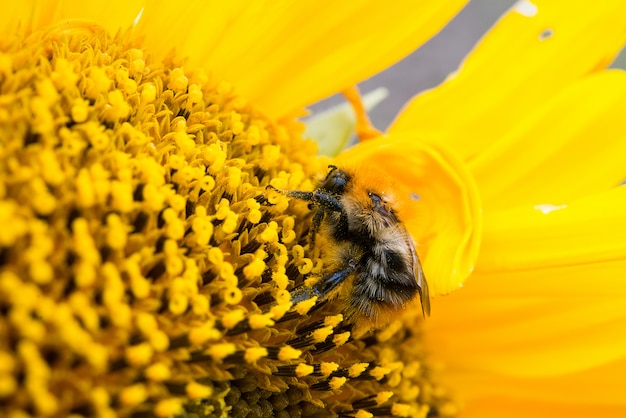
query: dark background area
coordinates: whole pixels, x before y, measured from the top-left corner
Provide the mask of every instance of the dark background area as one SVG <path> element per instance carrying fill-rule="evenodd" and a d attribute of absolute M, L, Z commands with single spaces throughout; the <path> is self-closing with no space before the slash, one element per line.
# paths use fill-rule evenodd
<path fill-rule="evenodd" d="M 448 74 L 457 69 L 465 56 L 502 14 L 514 4 L 516 0 L 472 0 L 442 31 L 423 46 L 403 60 L 381 73 L 359 84 L 362 95 L 379 87 L 386 87 L 389 91 L 389 96 L 369 113 L 372 121 L 378 129 L 385 130 L 406 102 L 417 93 L 436 86 L 442 82 Z M 342 102 L 342 96 L 334 96 L 313 106 L 314 111 L 324 109 Z M 622 55 L 613 66 L 625 68 L 626 58 Z"/>

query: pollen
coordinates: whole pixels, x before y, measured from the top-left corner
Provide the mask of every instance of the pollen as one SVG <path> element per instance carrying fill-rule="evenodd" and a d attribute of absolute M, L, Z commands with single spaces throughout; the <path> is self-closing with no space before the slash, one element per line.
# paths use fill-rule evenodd
<path fill-rule="evenodd" d="M 368 367 L 370 365 L 367 363 L 359 363 L 352 365 L 348 370 L 349 376 L 352 378 L 360 376 Z"/>
<path fill-rule="evenodd" d="M 315 144 L 301 138 L 302 126 L 298 121 L 268 119 L 261 110 L 236 95 L 237 87 L 187 66 L 173 55 L 160 62 L 130 33 L 108 34 L 95 25 L 75 21 L 39 32 L 34 27 L 23 41 L 4 43 L 0 52 L 0 225 L 0 331 L 0 403 L 6 416 L 231 416 L 364 416 L 403 413 L 402 404 L 416 412 L 451 404 L 428 379 L 418 332 L 399 321 L 390 332 L 372 330 L 365 341 L 351 333 L 353 325 L 339 300 L 320 301 L 315 297 L 293 304 L 289 290 L 322 276 L 327 268 L 317 249 L 308 248 L 311 210 L 270 189 L 313 190 L 315 176 L 325 171 L 327 162 L 317 158 Z"/>
<path fill-rule="evenodd" d="M 334 377 L 330 379 L 329 385 L 332 390 L 337 390 L 341 388 L 347 381 L 347 378 L 343 377 Z"/>
<path fill-rule="evenodd" d="M 386 367 L 382 367 L 378 366 L 371 370 L 370 373 L 376 380 L 380 380 L 391 372 L 391 369 L 390 369 Z"/>
<path fill-rule="evenodd" d="M 189 340 L 192 345 L 200 346 L 208 341 L 218 340 L 221 335 L 211 324 L 207 323 L 201 325 L 197 327 L 192 328 L 189 332 Z"/>
<path fill-rule="evenodd" d="M 245 358 L 246 362 L 251 363 L 253 363 L 259 360 L 264 357 L 267 357 L 268 353 L 267 349 L 264 347 L 253 347 L 248 349 L 247 349 L 245 353 Z"/>
<path fill-rule="evenodd" d="M 259 237 L 262 242 L 268 242 L 273 243 L 278 241 L 278 237 L 277 226 L 276 222 L 272 221 L 273 222 L 270 222 L 266 229 L 261 233 L 260 237 Z"/>
<path fill-rule="evenodd" d="M 345 333 L 336 334 L 333 338 L 333 343 L 338 347 L 343 345 L 347 343 L 350 337 L 350 332 L 343 332 Z"/>
<path fill-rule="evenodd" d="M 123 405 L 130 406 L 135 406 L 140 404 L 145 401 L 148 395 L 146 387 L 142 384 L 136 384 L 129 387 L 122 389 L 120 393 L 120 400 Z"/>
<path fill-rule="evenodd" d="M 142 366 L 148 364 L 152 358 L 152 355 L 154 352 L 153 348 L 148 344 L 144 343 L 134 346 L 128 347 L 126 350 L 126 360 L 131 364 L 137 366 Z"/>
<path fill-rule="evenodd" d="M 222 322 L 223 326 L 227 329 L 232 329 L 246 317 L 245 312 L 241 310 L 236 309 L 230 311 L 222 316 Z"/>
<path fill-rule="evenodd" d="M 271 317 L 271 314 L 252 314 L 249 319 L 250 327 L 253 329 L 259 329 L 272 326 L 274 322 Z"/>
<path fill-rule="evenodd" d="M 289 346 L 286 346 L 281 348 L 279 352 L 278 357 L 280 360 L 291 360 L 299 358 L 302 353 L 301 350 L 295 349 Z"/>
<path fill-rule="evenodd" d="M 8 397 L 15 393 L 18 386 L 16 380 L 12 376 L 6 375 L 0 375 L 0 397 Z"/>
<path fill-rule="evenodd" d="M 396 403 L 392 405 L 391 412 L 393 416 L 402 417 L 407 417 L 411 416 L 411 411 L 412 409 L 410 405 Z"/>
<path fill-rule="evenodd" d="M 332 373 L 333 373 L 339 369 L 339 364 L 332 362 L 322 362 L 320 366 L 320 372 L 321 372 L 323 376 L 328 376 Z"/>
<path fill-rule="evenodd" d="M 191 382 L 187 384 L 185 390 L 187 395 L 192 399 L 198 399 L 209 398 L 213 393 L 213 387 L 203 385 L 196 382 Z"/>
<path fill-rule="evenodd" d="M 274 320 L 277 320 L 281 318 L 290 310 L 293 305 L 291 302 L 289 294 L 287 292 L 287 297 L 283 296 L 286 292 L 280 289 L 276 296 L 277 304 L 270 308 L 270 312 Z"/>
<path fill-rule="evenodd" d="M 248 265 L 244 268 L 243 272 L 245 277 L 249 279 L 259 276 L 262 274 L 266 267 L 265 263 L 262 259 L 256 258 Z"/>
<path fill-rule="evenodd" d="M 289 277 L 286 275 L 284 271 L 274 271 L 271 276 L 273 281 L 279 289 L 284 290 L 287 286 L 289 282 Z"/>
<path fill-rule="evenodd" d="M 295 309 L 300 315 L 306 315 L 309 311 L 311 309 L 314 307 L 317 301 L 317 297 L 314 297 L 303 301 L 296 304 Z"/>
<path fill-rule="evenodd" d="M 323 327 L 314 331 L 311 336 L 315 342 L 322 342 L 326 340 L 326 338 L 333 334 L 333 328 L 329 326 L 325 327 Z"/>
<path fill-rule="evenodd" d="M 331 327 L 335 327 L 340 324 L 343 320 L 344 319 L 342 314 L 337 314 L 339 315 L 329 315 L 324 318 L 324 324 L 327 326 Z"/>
<path fill-rule="evenodd" d="M 307 376 L 313 373 L 314 372 L 314 368 L 312 365 L 308 365 L 304 363 L 300 363 L 296 368 L 296 374 L 298 377 L 302 377 Z"/>
<path fill-rule="evenodd" d="M 376 403 L 377 405 L 381 405 L 385 403 L 390 400 L 393 395 L 393 392 L 385 391 L 387 392 L 382 392 L 378 394 L 375 398 Z"/>
<path fill-rule="evenodd" d="M 171 373 L 170 369 L 167 364 L 163 363 L 155 363 L 146 368 L 145 373 L 146 377 L 151 380 L 156 381 L 164 381 L 170 378 Z"/>
<path fill-rule="evenodd" d="M 237 348 L 233 343 L 222 343 L 220 344 L 216 344 L 211 346 L 207 351 L 210 356 L 214 359 L 220 361 L 226 357 L 235 353 Z"/>
<path fill-rule="evenodd" d="M 183 400 L 179 399 L 172 398 L 164 400 L 158 402 L 155 406 L 154 413 L 155 411 L 156 416 L 163 417 L 169 417 L 174 416 L 180 413 L 183 409 Z"/>

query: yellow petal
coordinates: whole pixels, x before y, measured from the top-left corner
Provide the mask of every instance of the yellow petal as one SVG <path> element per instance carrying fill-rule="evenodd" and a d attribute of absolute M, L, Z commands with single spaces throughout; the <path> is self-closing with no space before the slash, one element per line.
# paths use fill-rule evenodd
<path fill-rule="evenodd" d="M 626 399 L 623 395 L 624 388 L 623 377 L 626 372 L 626 359 L 582 372 L 547 378 L 522 378 L 493 374 L 457 373 L 449 378 L 459 390 L 459 395 L 466 401 L 460 418 L 478 417 L 483 418 L 498 418 L 502 417 L 525 418 L 530 416 L 543 418 L 564 417 L 586 417 L 620 418 L 626 415 Z"/>
<path fill-rule="evenodd" d="M 593 192 L 614 187 L 624 179 L 624 168 L 626 164 L 626 119 L 623 114 L 626 107 L 626 73 L 620 70 L 599 72 L 574 83 L 557 94 L 553 99 L 518 123 L 516 127 L 479 154 L 470 166 L 480 190 L 483 203 L 486 210 L 497 208 L 545 203 L 559 205 Z"/>
<path fill-rule="evenodd" d="M 0 18 L 1 25 L 10 34 L 20 28 L 35 29 L 68 20 L 92 21 L 113 33 L 133 26 L 137 18 L 137 34 L 145 38 L 144 46 L 157 56 L 164 56 L 174 50 L 180 57 L 189 57 L 188 64 L 211 71 L 217 81 L 226 80 L 236 86 L 238 92 L 262 107 L 270 116 L 281 117 L 297 112 L 306 105 L 328 96 L 370 76 L 398 61 L 432 37 L 463 7 L 467 0 L 459 0 L 386 3 L 372 0 L 338 2 L 311 0 L 296 2 L 286 0 L 269 2 L 264 0 L 212 2 L 192 0 L 184 3 L 171 1 L 113 1 L 106 2 L 86 2 L 72 1 L 45 3 L 31 1 L 17 5 Z"/>
<path fill-rule="evenodd" d="M 502 216 L 512 228 L 506 232 L 502 231 L 499 242 L 493 242 L 493 231 L 490 226 L 494 217 L 492 213 L 485 214 L 485 236 L 478 267 L 461 292 L 433 301 L 433 316 L 426 322 L 428 343 L 435 357 L 448 363 L 451 371 L 444 374 L 465 397 L 494 395 L 488 390 L 512 378 L 517 385 L 532 381 L 539 387 L 547 387 L 545 379 L 553 383 L 551 390 L 568 394 L 562 385 L 574 375 L 580 375 L 626 358 L 626 287 L 623 282 L 626 272 L 624 235 L 626 216 L 620 209 L 626 201 L 626 189 L 619 188 L 573 204 L 530 220 L 511 213 Z M 454 379 L 467 379 L 469 375 L 490 382 L 470 389 Z M 489 408 L 483 400 L 471 404 L 473 409 Z M 523 259 L 527 251 L 535 254 L 541 261 Z M 581 380 L 577 390 L 583 387 L 591 389 L 587 381 Z M 484 265 L 496 269 L 485 274 Z M 557 396 L 543 400 L 558 403 Z M 511 397 L 524 396 L 518 392 L 510 392 Z M 597 245 L 601 236 L 608 242 Z M 483 263 L 485 257 L 492 261 L 491 265 Z"/>
<path fill-rule="evenodd" d="M 585 395 L 562 402 L 546 401 L 537 401 L 533 399 L 510 397 L 484 397 L 479 401 L 473 402 L 460 414 L 458 418 L 499 418 L 503 417 L 512 418 L 526 418 L 531 416 L 535 418 L 552 418 L 557 417 L 580 418 L 596 417 L 609 418 L 623 418 L 626 414 L 626 407 L 612 405 L 606 402 L 590 404 L 585 401 Z M 550 383 L 543 385 L 537 385 L 539 389 L 544 389 L 548 394 L 551 387 Z M 591 391 L 597 388 L 586 388 Z M 471 383 L 476 385 L 476 379 Z"/>
<path fill-rule="evenodd" d="M 571 406 L 583 401 L 580 410 L 590 412 L 589 404 L 598 404 L 599 410 L 612 414 L 625 408 L 624 402 L 617 404 L 612 384 L 620 384 L 608 365 L 624 368 L 626 355 L 626 287 L 623 280 L 626 275 L 625 213 L 626 188 L 621 187 L 579 200 L 559 209 L 542 211 L 530 208 L 485 213 L 485 230 L 477 269 L 461 291 L 433 301 L 433 315 L 425 324 L 428 328 L 424 334 L 433 357 L 449 365 L 443 376 L 467 403 L 467 416 L 501 416 L 506 409 L 525 404 L 529 412 L 545 408 L 551 412 L 578 411 Z"/>
<path fill-rule="evenodd" d="M 432 357 L 446 365 L 440 376 L 465 404 L 462 417 L 533 416 L 586 416 L 577 414 L 569 415 L 565 411 L 590 411 L 590 405 L 598 406 L 598 411 L 611 412 L 613 406 L 623 411 L 626 406 L 622 393 L 624 388 L 622 376 L 626 369 L 626 337 L 623 331 L 626 326 L 626 296 L 623 289 L 620 294 L 596 294 L 595 287 L 590 294 L 581 289 L 577 295 L 570 295 L 570 277 L 562 272 L 548 269 L 532 272 L 538 279 L 526 283 L 526 293 L 518 294 L 521 283 L 511 287 L 509 276 L 474 274 L 461 291 L 433 301 L 433 314 L 425 324 L 426 328 L 424 335 Z M 606 272 L 602 267 L 604 263 L 594 263 L 595 268 L 587 271 L 586 290 L 593 286 L 606 274 L 612 275 L 615 281 L 620 280 L 623 288 L 624 262 L 621 271 Z M 543 281 L 554 281 L 563 285 L 564 293 L 544 293 Z M 507 408 L 522 408 L 528 415 L 507 414 Z M 542 415 L 543 408 L 547 408 L 552 414 Z"/>
<path fill-rule="evenodd" d="M 195 0 L 182 5 L 178 2 L 150 2 L 146 7 L 138 28 L 147 34 L 146 45 L 155 51 L 175 47 L 182 55 L 190 57 L 190 64 L 210 70 L 218 80 L 224 79 L 236 86 L 238 92 L 261 106 L 270 116 L 281 117 L 301 109 L 306 105 L 335 93 L 380 71 L 399 60 L 424 43 L 444 26 L 465 4 L 466 0 L 403 2 L 382 2 L 375 0 L 340 2 L 313 0 L 292 1 L 286 0 L 268 2 L 261 0 L 210 2 Z"/>
<path fill-rule="evenodd" d="M 626 187 L 617 188 L 580 199 L 567 205 L 554 207 L 544 206 L 527 206 L 509 210 L 485 213 L 483 241 L 476 270 L 483 272 L 507 272 L 528 269 L 545 269 L 558 266 L 577 265 L 606 261 L 625 259 L 626 245 Z M 564 278 L 562 285 L 582 286 L 586 283 L 576 283 Z M 625 270 L 621 276 L 614 279 L 622 281 L 626 275 Z M 596 278 L 588 284 L 592 286 Z"/>
<path fill-rule="evenodd" d="M 17 32 L 25 30 L 32 31 L 49 26 L 58 24 L 64 21 L 73 20 L 78 20 L 96 23 L 113 34 L 122 29 L 130 28 L 145 2 L 140 0 L 134 0 L 122 1 L 118 0 L 104 1 L 78 1 L 74 0 L 60 1 L 39 1 L 32 0 L 17 3 L 3 12 L 0 17 L 0 27 L 8 34 L 12 35 Z"/>
<path fill-rule="evenodd" d="M 508 299 L 512 297 L 574 297 L 579 298 L 617 296 L 626 296 L 626 287 L 623 280 L 626 273 L 626 259 L 617 259 L 580 264 L 540 267 L 530 269 L 485 271 L 477 270 L 469 280 L 471 286 L 463 289 L 463 292 L 471 292 L 480 296 L 501 297 Z"/>
<path fill-rule="evenodd" d="M 416 243 L 417 250 L 432 294 L 446 294 L 458 288 L 473 269 L 478 250 L 481 233 L 481 208 L 475 184 L 465 165 L 451 153 L 442 148 L 425 144 L 410 136 L 397 135 L 375 139 L 359 144 L 339 155 L 337 164 L 358 165 L 372 173 L 372 177 L 390 178 L 393 182 L 393 191 L 400 202 L 399 216 L 408 228 Z"/>
<path fill-rule="evenodd" d="M 0 14 L 0 29 L 1 27 L 5 38 L 8 35 L 24 29 L 27 27 L 29 22 L 33 20 L 33 16 L 35 13 L 33 6 L 34 1 L 25 1 L 15 4 L 15 7 L 8 8 L 1 13 Z M 7 39 L 3 39 L 0 42 L 4 43 Z"/>
<path fill-rule="evenodd" d="M 626 297 L 586 298 L 499 298 L 479 297 L 475 293 L 471 299 L 464 292 L 472 286 L 470 280 L 462 291 L 433 301 L 433 314 L 427 322 L 428 329 L 426 334 L 435 356 L 446 361 L 452 369 L 473 372 L 499 373 L 517 376 L 552 376 L 583 371 L 626 357 L 626 335 L 623 331 L 626 326 Z M 506 282 L 492 282 L 493 285 L 506 286 Z"/>
<path fill-rule="evenodd" d="M 608 64 L 622 47 L 626 39 L 626 2 L 619 0 L 595 2 L 592 8 L 587 0 L 570 1 L 566 3 L 550 0 L 520 1 L 501 19 L 467 58 L 458 72 L 440 86 L 417 97 L 411 102 L 391 128 L 390 132 L 411 130 L 430 140 L 444 143 L 459 153 L 462 158 L 469 159 L 508 130 L 520 118 L 575 80 Z M 530 4 L 536 6 L 536 14 L 526 8 L 519 6 Z"/>

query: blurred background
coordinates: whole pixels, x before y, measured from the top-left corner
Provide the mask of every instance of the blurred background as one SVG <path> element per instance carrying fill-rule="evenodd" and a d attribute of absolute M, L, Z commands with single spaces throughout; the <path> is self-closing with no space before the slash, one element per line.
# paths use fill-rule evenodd
<path fill-rule="evenodd" d="M 448 74 L 457 69 L 465 56 L 502 14 L 514 4 L 517 0 L 471 0 L 469 4 L 435 37 L 408 57 L 381 73 L 359 84 L 360 90 L 364 94 L 382 86 L 388 89 L 390 95 L 369 113 L 373 123 L 379 130 L 385 130 L 393 120 L 395 116 L 409 99 L 421 91 L 434 87 L 442 82 Z M 328 108 L 343 101 L 342 96 L 334 96 L 313 106 L 311 110 L 316 111 Z M 626 57 L 624 53 L 613 63 L 613 67 L 626 68 Z"/>

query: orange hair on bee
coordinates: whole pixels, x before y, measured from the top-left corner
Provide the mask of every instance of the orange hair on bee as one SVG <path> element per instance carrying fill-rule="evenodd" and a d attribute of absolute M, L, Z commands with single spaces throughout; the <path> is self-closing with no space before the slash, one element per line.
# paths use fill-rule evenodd
<path fill-rule="evenodd" d="M 385 171 L 375 167 L 371 167 L 360 164 L 361 165 L 349 165 L 342 168 L 352 175 L 352 187 L 351 192 L 355 198 L 363 205 L 368 208 L 372 208 L 372 203 L 369 194 L 373 192 L 378 195 L 386 202 L 388 206 L 393 208 L 396 215 L 403 220 L 402 214 L 405 213 L 404 209 L 409 198 L 404 199 L 396 193 L 396 186 L 394 181 Z"/>

